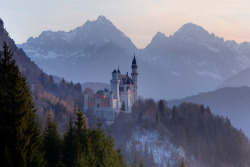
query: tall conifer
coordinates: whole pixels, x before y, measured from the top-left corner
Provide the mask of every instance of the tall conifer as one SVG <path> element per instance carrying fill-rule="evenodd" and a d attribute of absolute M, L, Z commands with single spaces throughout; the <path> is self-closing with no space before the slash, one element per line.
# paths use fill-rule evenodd
<path fill-rule="evenodd" d="M 43 166 L 43 156 L 39 153 L 40 138 L 40 134 L 38 126 L 35 120 L 35 112 L 34 105 L 32 101 L 32 97 L 30 89 L 26 81 L 26 79 L 20 72 L 13 57 L 13 53 L 9 49 L 6 43 L 4 43 L 3 50 L 0 54 L 0 137 L 1 135 L 0 142 L 1 142 L 0 149 L 0 166 L 12 166 L 18 167 L 35 166 Z M 4 158 L 6 155 L 7 152 L 9 157 Z M 12 165 L 8 165 L 9 159 Z"/>
<path fill-rule="evenodd" d="M 51 120 L 51 117 L 50 112 L 47 118 L 47 126 L 44 133 L 44 142 L 45 158 L 49 167 L 54 167 L 59 162 L 60 158 L 61 142 L 56 122 Z"/>
<path fill-rule="evenodd" d="M 69 127 L 69 128 L 64 136 L 63 145 L 63 149 L 64 161 L 67 167 L 69 167 L 73 166 L 74 161 L 73 161 L 75 158 L 77 154 L 77 146 L 76 135 L 75 128 L 73 126 L 72 118 L 70 118 Z"/>

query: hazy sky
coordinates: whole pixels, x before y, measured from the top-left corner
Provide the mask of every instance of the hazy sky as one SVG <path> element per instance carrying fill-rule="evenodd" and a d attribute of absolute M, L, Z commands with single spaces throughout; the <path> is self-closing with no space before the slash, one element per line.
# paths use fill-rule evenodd
<path fill-rule="evenodd" d="M 24 43 L 30 36 L 37 37 L 42 31 L 47 30 L 57 31 L 59 30 L 68 31 L 83 24 L 88 20 L 96 20 L 99 15 L 104 15 L 119 29 L 127 35 L 134 43 L 139 48 L 143 48 L 150 42 L 152 38 L 158 31 L 163 32 L 167 36 L 171 35 L 179 29 L 184 23 L 191 22 L 201 26 L 210 32 L 215 34 L 228 40 L 236 40 L 237 42 L 250 41 L 250 0 L 0 0 L 0 18 L 2 18 L 11 37 L 18 43 Z"/>

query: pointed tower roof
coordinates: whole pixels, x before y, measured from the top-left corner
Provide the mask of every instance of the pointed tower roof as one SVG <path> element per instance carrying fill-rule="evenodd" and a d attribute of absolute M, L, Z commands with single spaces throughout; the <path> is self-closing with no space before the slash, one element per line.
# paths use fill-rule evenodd
<path fill-rule="evenodd" d="M 136 62 L 135 53 L 134 55 L 134 59 L 133 57 L 132 65 L 136 65 L 137 63 Z"/>
<path fill-rule="evenodd" d="M 120 74 L 119 65 L 118 67 L 118 74 Z"/>

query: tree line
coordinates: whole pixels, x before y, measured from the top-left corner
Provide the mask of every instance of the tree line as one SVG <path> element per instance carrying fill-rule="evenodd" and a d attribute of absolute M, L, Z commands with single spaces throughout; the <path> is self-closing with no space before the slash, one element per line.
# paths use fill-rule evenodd
<path fill-rule="evenodd" d="M 250 166 L 250 146 L 248 138 L 244 135 L 242 131 L 237 129 L 232 126 L 229 119 L 224 117 L 212 114 L 209 107 L 205 107 L 202 105 L 190 103 L 183 103 L 178 106 L 174 106 L 171 108 L 167 106 L 167 101 L 162 100 L 156 101 L 152 99 L 145 99 L 139 98 L 139 100 L 133 105 L 131 114 L 126 114 L 120 113 L 114 124 L 109 127 L 112 131 L 112 135 L 115 139 L 118 145 L 131 141 L 134 129 L 139 127 L 142 130 L 157 130 L 162 139 L 169 139 L 175 146 L 177 148 L 182 147 L 186 154 L 185 159 L 185 165 L 191 166 L 194 161 L 196 166 L 205 167 L 214 166 L 218 167 L 231 166 L 240 166 L 238 167 Z M 139 150 L 134 147 L 133 153 L 142 157 L 145 164 L 152 163 L 152 167 L 154 164 L 152 156 L 144 153 L 142 155 Z M 122 145 L 121 148 L 125 156 L 131 158 L 127 161 L 133 161 L 133 157 L 130 156 L 130 153 L 126 151 L 126 145 Z"/>

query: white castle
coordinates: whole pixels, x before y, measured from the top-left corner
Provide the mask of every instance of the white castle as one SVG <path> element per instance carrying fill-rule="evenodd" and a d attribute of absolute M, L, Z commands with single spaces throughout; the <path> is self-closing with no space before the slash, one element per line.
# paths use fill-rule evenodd
<path fill-rule="evenodd" d="M 131 109 L 133 104 L 138 98 L 138 67 L 137 65 L 135 56 L 134 56 L 131 67 L 132 69 L 131 78 L 128 74 L 121 74 L 118 66 L 118 70 L 114 70 L 112 73 L 112 78 L 110 81 L 111 87 L 111 91 L 107 90 L 106 88 L 103 90 L 98 90 L 94 96 L 90 98 L 87 92 L 84 93 L 84 111 L 91 109 L 95 111 L 117 111 L 121 110 L 127 112 L 131 112 Z"/>

